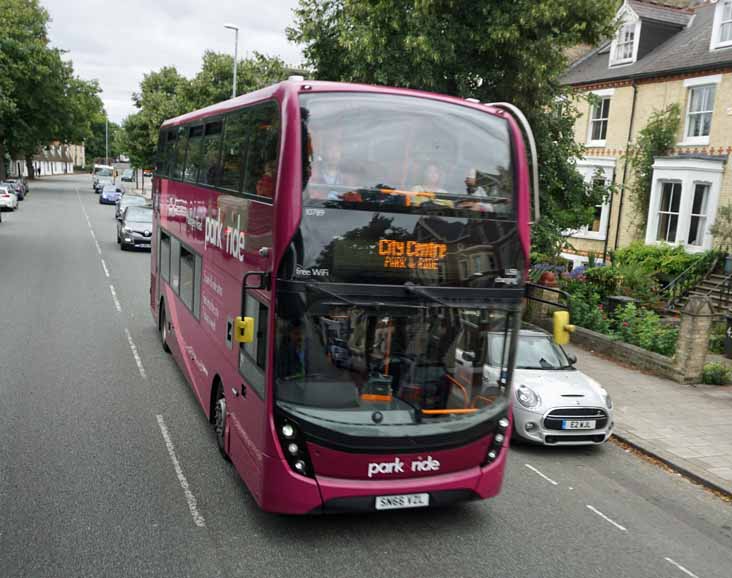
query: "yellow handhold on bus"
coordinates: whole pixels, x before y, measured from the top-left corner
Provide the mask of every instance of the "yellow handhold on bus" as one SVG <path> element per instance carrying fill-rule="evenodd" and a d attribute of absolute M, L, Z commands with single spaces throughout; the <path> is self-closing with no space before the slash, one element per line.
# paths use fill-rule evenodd
<path fill-rule="evenodd" d="M 570 333 L 575 331 L 575 326 L 569 323 L 570 320 L 569 311 L 556 311 L 553 315 L 553 333 L 555 342 L 560 345 L 567 345 L 570 341 Z"/>
<path fill-rule="evenodd" d="M 239 343 L 249 343 L 253 341 L 254 337 L 254 317 L 236 317 L 234 324 L 234 340 Z"/>

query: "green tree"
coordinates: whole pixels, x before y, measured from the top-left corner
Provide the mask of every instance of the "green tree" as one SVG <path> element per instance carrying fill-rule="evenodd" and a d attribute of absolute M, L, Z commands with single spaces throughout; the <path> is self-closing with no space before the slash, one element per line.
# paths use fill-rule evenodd
<path fill-rule="evenodd" d="M 539 251 L 556 253 L 564 242 L 561 232 L 584 225 L 591 219 L 593 206 L 600 201 L 600 193 L 584 183 L 573 164 L 574 159 L 582 156 L 583 148 L 574 142 L 574 123 L 578 113 L 559 81 L 560 74 L 567 68 L 566 49 L 579 44 L 594 44 L 612 34 L 617 3 L 603 0 L 396 0 L 301 0 L 295 11 L 295 24 L 287 30 L 289 39 L 301 45 L 307 61 L 321 79 L 362 82 L 415 88 L 488 101 L 508 101 L 522 108 L 529 118 L 538 141 L 543 219 L 534 229 L 534 245 Z"/>
<path fill-rule="evenodd" d="M 655 158 L 668 154 L 677 141 L 677 136 L 681 120 L 681 112 L 678 104 L 672 104 L 662 110 L 654 111 L 647 124 L 640 132 L 635 144 L 631 146 L 626 154 L 628 164 L 634 177 L 629 187 L 630 198 L 633 205 L 634 221 L 637 231 L 641 234 L 645 232 L 651 193 Z"/>
<path fill-rule="evenodd" d="M 90 136 L 92 118 L 103 107 L 98 95 L 100 89 L 97 83 L 81 80 L 74 75 L 72 63 L 63 58 L 63 51 L 49 47 L 47 33 L 48 14 L 37 0 L 1 0 L 0 5 L 0 159 L 4 159 L 6 153 L 24 156 L 30 170 L 32 157 L 40 146 L 54 140 L 79 142 Z M 5 176 L 5 163 L 0 161 L 0 178 Z"/>
<path fill-rule="evenodd" d="M 174 67 L 166 67 L 146 75 L 141 83 L 139 92 L 133 94 L 133 101 L 138 111 L 124 121 L 122 127 L 121 146 L 130 157 L 132 164 L 137 167 L 148 167 L 154 165 L 160 124 L 165 120 L 230 98 L 233 74 L 233 56 L 208 51 L 203 54 L 201 69 L 191 81 L 179 73 Z M 237 94 L 243 94 L 283 80 L 291 71 L 280 58 L 266 56 L 256 52 L 250 57 L 239 61 L 237 75 Z"/>

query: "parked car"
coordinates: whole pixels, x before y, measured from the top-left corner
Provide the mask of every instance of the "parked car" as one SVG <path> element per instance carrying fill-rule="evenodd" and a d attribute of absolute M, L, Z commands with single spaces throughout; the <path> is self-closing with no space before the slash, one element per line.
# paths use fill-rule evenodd
<path fill-rule="evenodd" d="M 143 172 L 143 176 L 147 178 L 151 178 L 153 175 L 153 170 L 151 169 L 144 169 Z"/>
<path fill-rule="evenodd" d="M 125 169 L 121 177 L 121 181 L 126 182 L 133 182 L 134 176 L 134 171 L 131 169 Z"/>
<path fill-rule="evenodd" d="M 144 248 L 148 249 L 151 247 L 153 210 L 151 206 L 128 206 L 124 211 L 121 220 L 117 222 L 117 241 L 123 251 L 131 248 Z"/>
<path fill-rule="evenodd" d="M 102 189 L 99 201 L 100 204 L 116 204 L 121 197 L 125 191 L 124 188 L 119 185 L 107 184 Z"/>
<path fill-rule="evenodd" d="M 513 376 L 513 401 L 514 435 L 525 441 L 546 445 L 598 445 L 607 441 L 614 427 L 613 404 L 608 392 L 598 383 L 575 368 L 576 358 L 567 354 L 563 348 L 555 343 L 550 335 L 540 329 L 524 328 L 519 333 L 515 370 Z M 488 356 L 490 360 L 501 359 L 503 348 L 503 333 L 488 333 Z M 494 380 L 498 378 L 499 368 L 486 365 L 484 369 L 484 379 Z"/>
<path fill-rule="evenodd" d="M 121 197 L 117 203 L 117 209 L 116 207 L 115 218 L 121 221 L 124 210 L 129 206 L 139 206 L 144 205 L 148 203 L 148 201 L 145 197 L 128 193 L 124 193 Z"/>
<path fill-rule="evenodd" d="M 0 181 L 0 186 L 7 186 L 15 191 L 17 197 L 19 201 L 23 201 L 26 193 L 26 186 L 22 181 L 18 179 L 9 178 L 1 182 Z"/>
<path fill-rule="evenodd" d="M 4 185 L 0 185 L 0 210 L 8 210 L 13 211 L 17 209 L 18 205 L 18 198 L 14 190 L 8 186 Z"/>

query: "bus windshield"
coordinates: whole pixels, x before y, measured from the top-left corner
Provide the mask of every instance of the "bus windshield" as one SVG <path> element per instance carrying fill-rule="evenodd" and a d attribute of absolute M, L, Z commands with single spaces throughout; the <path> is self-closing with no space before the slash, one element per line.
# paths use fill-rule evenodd
<path fill-rule="evenodd" d="M 317 93 L 300 96 L 303 136 L 303 163 L 304 205 L 309 206 L 466 216 L 476 216 L 507 219 L 513 216 L 514 180 L 510 137 L 507 123 L 504 119 L 463 106 L 422 98 L 391 95 L 358 93 Z"/>
<path fill-rule="evenodd" d="M 276 352 L 276 392 L 278 401 L 329 411 L 330 419 L 370 423 L 370 416 L 376 411 L 391 414 L 383 423 L 412 423 L 426 417 L 436 418 L 476 412 L 493 405 L 507 395 L 505 384 L 510 338 L 505 343 L 500 383 L 483 371 L 487 361 L 489 332 L 507 335 L 513 328 L 513 313 L 497 310 L 434 306 L 413 301 L 409 304 L 349 305 L 318 302 L 313 304 L 301 315 L 278 314 Z"/>

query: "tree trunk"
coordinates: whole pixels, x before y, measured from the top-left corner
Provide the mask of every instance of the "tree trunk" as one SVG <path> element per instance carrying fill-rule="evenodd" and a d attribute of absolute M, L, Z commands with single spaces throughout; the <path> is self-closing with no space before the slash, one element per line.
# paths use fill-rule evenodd
<path fill-rule="evenodd" d="M 25 155 L 26 167 L 27 171 L 29 180 L 33 180 L 35 178 L 34 169 L 32 161 L 32 156 L 27 154 Z"/>
<path fill-rule="evenodd" d="M 0 134 L 0 181 L 4 180 L 7 177 L 6 173 L 5 160 L 5 147 L 3 139 Z M 11 161 L 12 163 L 12 158 Z"/>

